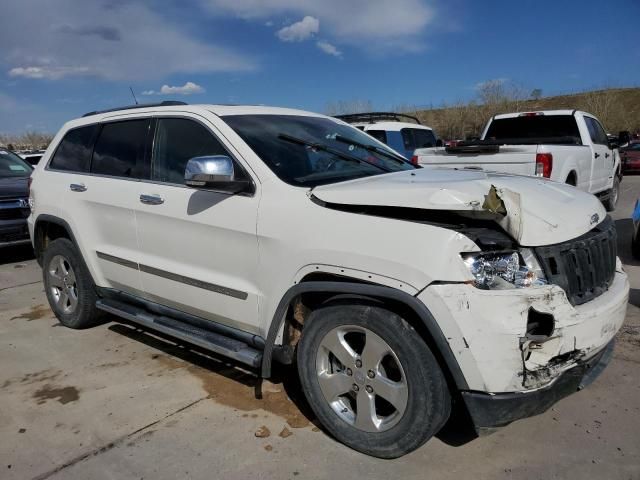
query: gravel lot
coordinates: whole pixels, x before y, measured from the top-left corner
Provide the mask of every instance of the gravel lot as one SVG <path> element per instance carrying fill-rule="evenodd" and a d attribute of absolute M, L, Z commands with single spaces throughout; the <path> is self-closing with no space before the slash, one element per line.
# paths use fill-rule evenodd
<path fill-rule="evenodd" d="M 630 259 L 629 243 L 634 196 L 640 195 L 640 176 L 624 178 L 620 203 L 614 217 L 618 226 L 620 253 L 633 286 L 625 325 L 620 332 L 614 360 L 598 380 L 587 389 L 564 400 L 543 415 L 511 424 L 493 435 L 472 440 L 464 429 L 456 425 L 417 451 L 401 459 L 387 461 L 370 458 L 343 447 L 316 427 L 303 402 L 289 400 L 300 396 L 293 381 L 262 384 L 263 399 L 255 399 L 256 378 L 219 360 L 178 348 L 173 343 L 117 323 L 110 323 L 85 331 L 73 331 L 60 326 L 49 310 L 41 283 L 41 271 L 27 248 L 0 253 L 0 479 L 53 479 L 297 478 L 439 478 L 516 479 L 539 478 L 640 479 L 640 262 Z"/>

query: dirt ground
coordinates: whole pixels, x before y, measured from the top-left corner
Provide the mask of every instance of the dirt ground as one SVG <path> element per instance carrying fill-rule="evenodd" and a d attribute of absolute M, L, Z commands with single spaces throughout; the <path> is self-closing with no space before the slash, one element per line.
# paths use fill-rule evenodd
<path fill-rule="evenodd" d="M 152 479 L 201 478 L 236 479 L 404 478 L 455 479 L 471 477 L 478 479 L 582 478 L 587 479 L 640 479 L 640 262 L 631 259 L 629 251 L 633 198 L 640 195 L 640 176 L 624 178 L 622 197 L 614 216 L 619 232 L 620 255 L 631 278 L 632 291 L 625 325 L 619 334 L 614 359 L 599 379 L 585 390 L 563 400 L 543 415 L 519 421 L 487 437 L 473 439 L 462 425 L 455 424 L 415 452 L 398 460 L 378 460 L 347 449 L 317 428 L 287 370 L 280 372 L 281 381 L 258 383 L 254 376 L 220 360 L 184 349 L 169 341 L 112 321 L 87 331 L 73 331 L 60 326 L 48 307 L 41 283 L 41 273 L 28 248 L 0 252 L 0 479 Z M 256 399 L 256 391 L 262 390 L 262 399 Z"/>

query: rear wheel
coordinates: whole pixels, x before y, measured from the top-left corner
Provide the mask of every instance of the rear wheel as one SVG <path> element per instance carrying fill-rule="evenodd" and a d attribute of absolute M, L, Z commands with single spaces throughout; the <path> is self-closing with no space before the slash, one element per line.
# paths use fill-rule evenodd
<path fill-rule="evenodd" d="M 607 211 L 611 212 L 615 210 L 618 200 L 619 196 L 620 182 L 618 175 L 616 174 L 614 178 L 612 189 L 608 193 L 607 198 L 603 201 L 603 205 L 604 205 Z"/>
<path fill-rule="evenodd" d="M 379 307 L 360 305 L 333 305 L 314 311 L 305 324 L 299 344 L 297 357 L 300 379 L 310 405 L 325 428 L 341 442 L 358 451 L 381 458 L 395 458 L 415 450 L 435 434 L 449 417 L 451 400 L 444 375 L 428 346 L 411 326 L 396 314 Z"/>
<path fill-rule="evenodd" d="M 86 328 L 95 325 L 99 320 L 101 313 L 95 306 L 97 298 L 93 281 L 75 245 L 69 240 L 65 238 L 60 238 L 51 242 L 44 251 L 43 260 L 43 279 L 47 298 L 54 313 L 61 323 L 68 327 L 76 329 Z"/>

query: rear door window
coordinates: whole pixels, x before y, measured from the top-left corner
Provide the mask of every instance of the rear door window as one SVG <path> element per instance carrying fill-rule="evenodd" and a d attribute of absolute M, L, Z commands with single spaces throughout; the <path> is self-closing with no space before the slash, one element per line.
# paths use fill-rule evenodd
<path fill-rule="evenodd" d="M 608 138 L 604 129 L 598 121 L 593 118 L 589 117 L 584 117 L 586 122 L 587 126 L 592 142 L 596 144 L 608 145 Z"/>
<path fill-rule="evenodd" d="M 95 145 L 91 166 L 91 173 L 125 178 L 148 179 L 149 167 L 146 158 L 146 152 L 147 136 L 150 123 L 150 119 L 137 119 L 103 124 L 102 128 Z"/>
<path fill-rule="evenodd" d="M 49 168 L 57 170 L 85 173 L 89 172 L 94 139 L 99 126 L 96 124 L 88 126 L 76 128 L 67 132 L 57 148 L 49 164 Z"/>
<path fill-rule="evenodd" d="M 160 118 L 157 124 L 152 163 L 152 180 L 171 183 L 183 184 L 186 165 L 189 159 L 200 156 L 229 155 L 222 145 L 206 127 L 192 120 L 177 118 Z"/>

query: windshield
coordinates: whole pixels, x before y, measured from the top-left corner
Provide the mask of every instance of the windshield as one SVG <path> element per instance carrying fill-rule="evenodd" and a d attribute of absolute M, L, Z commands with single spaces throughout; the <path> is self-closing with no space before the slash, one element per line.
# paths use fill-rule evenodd
<path fill-rule="evenodd" d="M 0 178 L 19 177 L 29 177 L 33 169 L 24 161 L 17 155 L 9 151 L 0 149 Z"/>
<path fill-rule="evenodd" d="M 280 178 L 291 185 L 310 187 L 395 171 L 415 169 L 413 165 L 401 159 L 384 145 L 357 129 L 326 118 L 291 115 L 231 115 L 222 117 L 269 167 Z"/>

